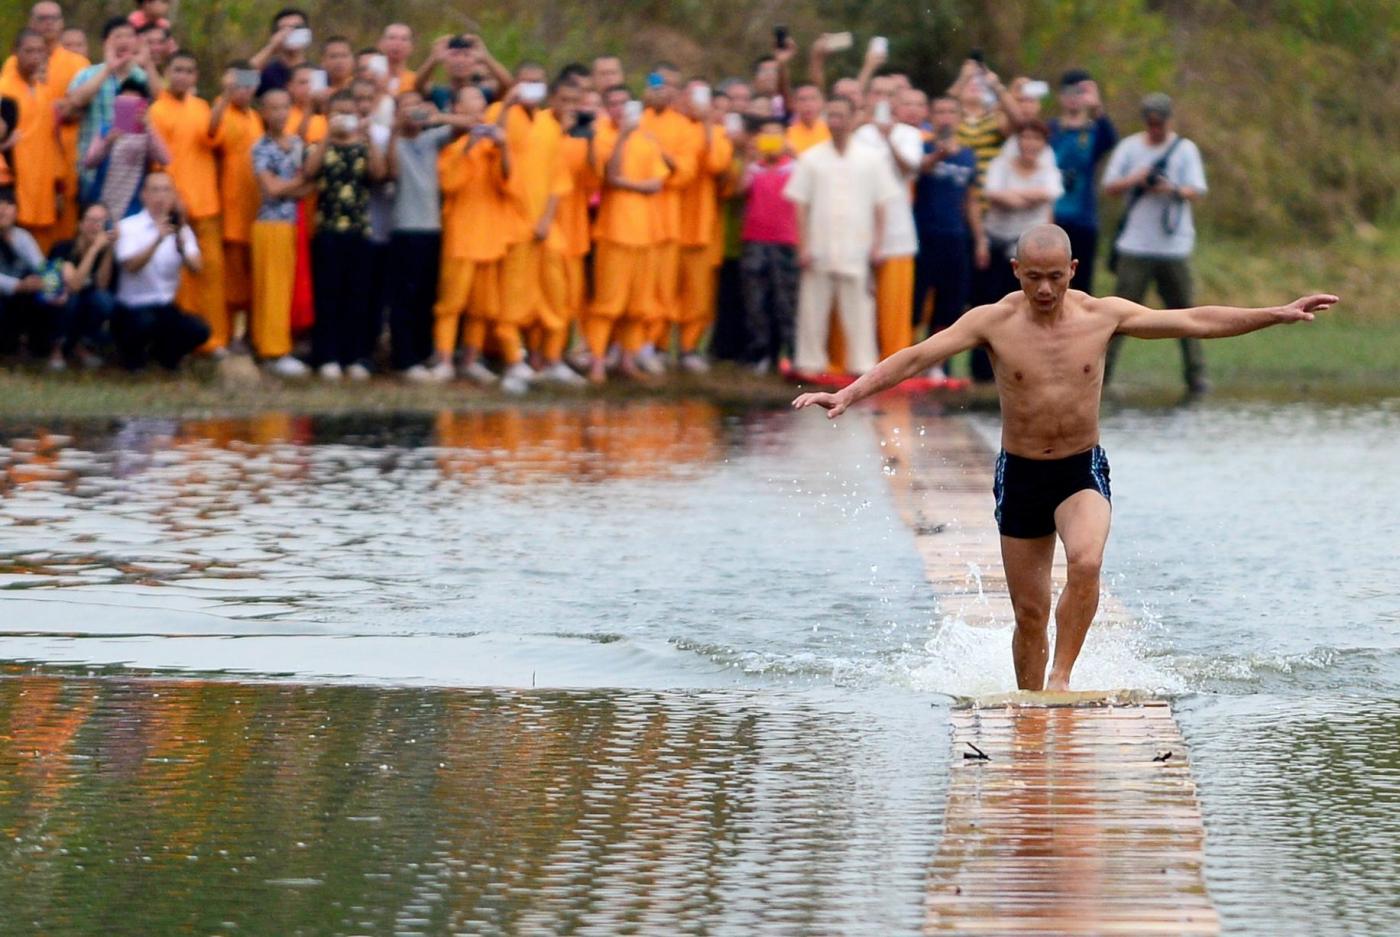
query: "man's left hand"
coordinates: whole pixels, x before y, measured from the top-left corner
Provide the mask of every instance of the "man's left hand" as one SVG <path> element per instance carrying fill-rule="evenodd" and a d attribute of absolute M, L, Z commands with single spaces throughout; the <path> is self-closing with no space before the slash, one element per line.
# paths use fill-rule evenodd
<path fill-rule="evenodd" d="M 1298 299 L 1282 309 L 1282 320 L 1287 322 L 1302 321 L 1313 321 L 1316 313 L 1327 310 L 1340 301 L 1338 296 L 1331 294 L 1313 294 Z"/>

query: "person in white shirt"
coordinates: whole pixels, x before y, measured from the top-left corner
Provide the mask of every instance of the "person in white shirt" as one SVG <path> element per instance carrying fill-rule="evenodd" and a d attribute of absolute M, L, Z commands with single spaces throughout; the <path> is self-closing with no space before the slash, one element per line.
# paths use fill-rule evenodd
<path fill-rule="evenodd" d="M 210 327 L 200 318 L 179 310 L 174 302 L 183 269 L 198 274 L 203 266 L 195 234 L 182 217 L 172 180 L 166 173 L 153 173 L 146 177 L 142 190 L 143 211 L 119 222 L 114 253 L 121 270 L 116 291 L 117 306 L 112 319 L 113 339 L 125 368 L 140 371 L 152 357 L 164 368 L 175 370 L 184 358 L 208 340 Z"/>
<path fill-rule="evenodd" d="M 918 175 L 923 155 L 923 136 L 915 124 L 926 99 L 921 92 L 911 89 L 895 92 L 886 89 L 884 80 L 877 79 L 871 82 L 870 97 L 875 102 L 871 120 L 854 133 L 855 142 L 871 147 L 882 156 L 887 171 L 895 182 L 901 196 L 886 207 L 881 242 L 881 253 L 875 273 L 875 313 L 879 355 L 883 359 L 912 343 L 912 308 L 915 266 L 918 244 L 912 209 L 912 184 Z M 886 115 L 880 104 L 881 100 L 893 103 Z"/>
<path fill-rule="evenodd" d="M 1048 128 L 1037 120 L 1025 124 L 1017 131 L 1015 156 L 1004 154 L 995 158 L 989 166 L 984 184 L 987 207 L 984 218 L 984 229 L 989 242 L 993 288 L 987 300 L 996 300 L 1020 288 L 1010 262 L 1014 258 L 1016 243 L 1023 233 L 1036 226 L 1052 222 L 1054 202 L 1063 194 L 1062 179 L 1052 155 L 1048 163 L 1041 158 L 1048 150 Z"/>
<path fill-rule="evenodd" d="M 826 117 L 832 138 L 805 151 L 784 190 L 784 197 L 796 205 L 798 214 L 799 263 L 802 269 L 799 293 L 795 369 L 811 375 L 825 371 L 830 324 L 829 315 L 834 295 L 846 341 L 846 368 L 853 373 L 864 373 L 877 363 L 873 308 L 867 288 L 872 265 L 883 255 L 881 242 L 887 206 L 900 197 L 899 189 L 882 156 L 872 147 L 853 143 L 854 108 L 848 100 L 836 98 L 827 103 Z"/>

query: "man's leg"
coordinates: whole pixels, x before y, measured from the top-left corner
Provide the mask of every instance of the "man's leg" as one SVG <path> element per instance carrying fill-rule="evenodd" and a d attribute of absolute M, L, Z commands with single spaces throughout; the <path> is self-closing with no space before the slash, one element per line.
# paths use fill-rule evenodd
<path fill-rule="evenodd" d="M 1041 690 L 1044 685 L 1049 649 L 1047 632 L 1051 597 L 1051 568 L 1053 560 L 1055 537 L 1051 535 L 1030 539 L 1001 536 L 1001 544 L 1003 563 L 1016 622 L 1012 642 L 1013 657 L 1019 690 Z"/>
<path fill-rule="evenodd" d="M 883 360 L 913 343 L 913 332 L 914 256 L 885 259 L 877 270 L 876 324 L 878 355 Z"/>
<path fill-rule="evenodd" d="M 1143 303 L 1152 275 L 1152 261 L 1147 258 L 1119 255 L 1116 286 L 1114 295 L 1138 303 Z M 1117 360 L 1125 336 L 1116 335 L 1110 339 L 1107 352 L 1104 383 L 1106 387 L 1113 378 Z"/>
<path fill-rule="evenodd" d="M 845 276 L 833 277 L 836 287 L 839 311 L 846 344 L 846 366 L 849 373 L 860 375 L 874 368 L 880 359 L 876 336 L 875 307 L 874 302 L 869 293 L 867 275 L 853 277 Z"/>
<path fill-rule="evenodd" d="M 1184 309 L 1194 305 L 1194 284 L 1189 260 L 1184 258 L 1158 261 L 1157 283 L 1165 308 Z M 1182 352 L 1184 380 L 1191 391 L 1199 392 L 1207 389 L 1203 344 L 1200 339 L 1182 338 L 1180 342 Z"/>
<path fill-rule="evenodd" d="M 1111 519 L 1111 509 L 1108 501 L 1097 490 L 1087 489 L 1076 493 L 1060 504 L 1055 513 L 1057 531 L 1065 546 L 1067 565 L 1067 582 L 1056 609 L 1056 636 L 1054 660 L 1046 687 L 1050 690 L 1068 690 L 1071 672 L 1098 607 L 1100 591 L 1100 572 Z"/>
<path fill-rule="evenodd" d="M 819 374 L 826 368 L 833 285 L 833 278 L 830 274 L 809 269 L 802 272 L 800 278 L 796 335 L 796 353 L 794 366 L 798 371 L 810 374 Z"/>

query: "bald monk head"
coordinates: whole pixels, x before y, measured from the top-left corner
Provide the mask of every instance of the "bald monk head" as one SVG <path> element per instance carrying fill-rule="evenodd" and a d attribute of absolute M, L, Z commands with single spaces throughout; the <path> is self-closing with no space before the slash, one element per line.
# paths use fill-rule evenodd
<path fill-rule="evenodd" d="M 1077 261 L 1073 259 L 1069 237 L 1063 229 L 1053 224 L 1040 224 L 1025 231 L 1018 240 L 1015 259 L 1011 263 L 1034 313 L 1054 314 L 1060 307 L 1077 267 Z"/>

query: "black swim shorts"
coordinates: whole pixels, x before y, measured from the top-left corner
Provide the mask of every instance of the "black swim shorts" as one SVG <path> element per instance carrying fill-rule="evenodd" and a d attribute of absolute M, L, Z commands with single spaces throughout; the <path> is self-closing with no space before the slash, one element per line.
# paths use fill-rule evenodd
<path fill-rule="evenodd" d="M 1111 502 L 1110 471 L 1108 460 L 1102 448 L 1097 446 L 1082 453 L 1055 460 L 1037 460 L 1002 452 L 997 459 L 993 491 L 996 503 L 995 513 L 1000 533 L 1007 537 L 1031 539 L 1053 534 L 1056 530 L 1054 515 L 1056 508 L 1073 494 L 1086 489 L 1096 490 Z"/>

